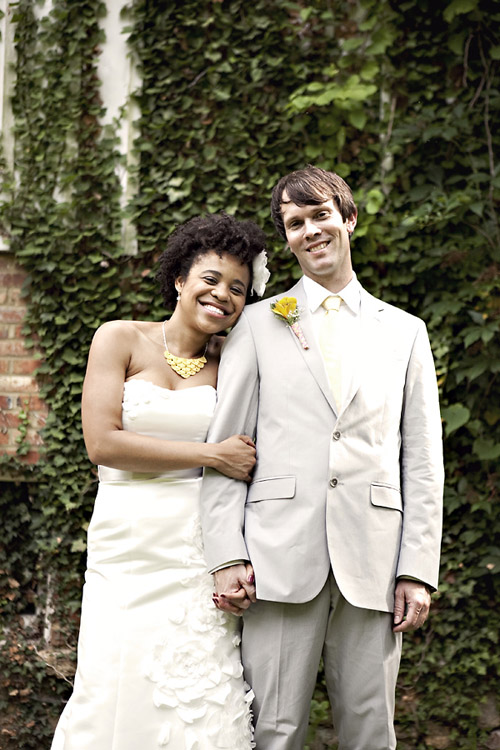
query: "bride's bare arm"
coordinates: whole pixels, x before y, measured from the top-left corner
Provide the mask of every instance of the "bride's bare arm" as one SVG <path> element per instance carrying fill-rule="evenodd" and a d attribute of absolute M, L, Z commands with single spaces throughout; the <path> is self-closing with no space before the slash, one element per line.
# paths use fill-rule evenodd
<path fill-rule="evenodd" d="M 90 460 L 94 463 L 108 466 L 118 469 L 142 472 L 157 472 L 198 467 L 210 467 L 234 478 L 248 481 L 255 462 L 255 449 L 252 441 L 246 436 L 234 436 L 220 443 L 206 443 L 163 440 L 136 434 L 122 429 L 122 407 L 123 389 L 136 336 L 133 325 L 126 321 L 116 321 L 104 325 L 95 334 L 90 351 L 82 398 L 82 420 L 85 443 Z"/>

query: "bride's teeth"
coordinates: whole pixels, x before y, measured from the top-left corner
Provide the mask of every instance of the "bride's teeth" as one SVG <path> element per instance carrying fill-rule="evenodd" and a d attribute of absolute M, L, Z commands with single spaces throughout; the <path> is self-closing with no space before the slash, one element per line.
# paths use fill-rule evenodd
<path fill-rule="evenodd" d="M 205 309 L 206 309 L 209 311 L 222 316 L 226 314 L 221 310 L 218 308 L 214 307 L 210 305 L 205 305 Z"/>

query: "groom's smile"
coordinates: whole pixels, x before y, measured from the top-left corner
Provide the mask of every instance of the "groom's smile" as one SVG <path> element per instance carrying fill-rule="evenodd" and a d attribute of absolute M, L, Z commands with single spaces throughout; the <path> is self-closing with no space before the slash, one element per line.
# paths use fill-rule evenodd
<path fill-rule="evenodd" d="M 315 253 L 319 252 L 323 250 L 329 245 L 329 241 L 325 241 L 312 245 L 310 245 L 306 250 L 310 253 Z"/>

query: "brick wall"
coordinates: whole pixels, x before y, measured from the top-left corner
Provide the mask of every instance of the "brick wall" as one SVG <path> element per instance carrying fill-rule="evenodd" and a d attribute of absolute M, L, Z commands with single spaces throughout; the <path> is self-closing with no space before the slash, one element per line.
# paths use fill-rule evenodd
<path fill-rule="evenodd" d="M 26 440 L 29 446 L 29 451 L 21 460 L 26 463 L 35 463 L 39 458 L 41 442 L 40 431 L 46 421 L 47 409 L 39 397 L 37 384 L 33 374 L 40 362 L 34 349 L 25 349 L 22 328 L 26 306 L 21 294 L 21 288 L 26 275 L 16 264 L 12 255 L 1 251 L 0 256 L 0 454 L 15 454 L 19 444 L 20 433 L 19 428 L 24 422 L 19 415 L 24 411 L 28 416 L 28 428 Z M 0 473 L 0 479 L 8 479 L 12 477 Z"/>

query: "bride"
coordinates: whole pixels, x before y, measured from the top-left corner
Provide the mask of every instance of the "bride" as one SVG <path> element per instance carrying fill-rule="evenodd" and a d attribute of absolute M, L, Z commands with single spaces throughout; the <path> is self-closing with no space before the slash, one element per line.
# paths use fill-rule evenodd
<path fill-rule="evenodd" d="M 88 533 L 88 564 L 85 579 L 74 691 L 59 721 L 51 750 L 151 750 L 162 747 L 172 750 L 249 750 L 252 746 L 250 693 L 242 677 L 237 619 L 218 610 L 212 602 L 212 577 L 205 571 L 198 508 L 202 467 L 211 467 L 231 477 L 248 482 L 256 458 L 252 438 L 238 434 L 216 445 L 204 442 L 215 404 L 220 338 L 214 335 L 234 325 L 254 290 L 262 295 L 268 273 L 265 267 L 265 235 L 256 225 L 221 214 L 193 219 L 174 231 L 160 260 L 159 280 L 166 309 L 175 309 L 168 322 L 112 321 L 100 327 L 93 338 L 83 392 L 82 418 L 85 441 L 90 460 L 99 465 L 99 487 Z"/>

